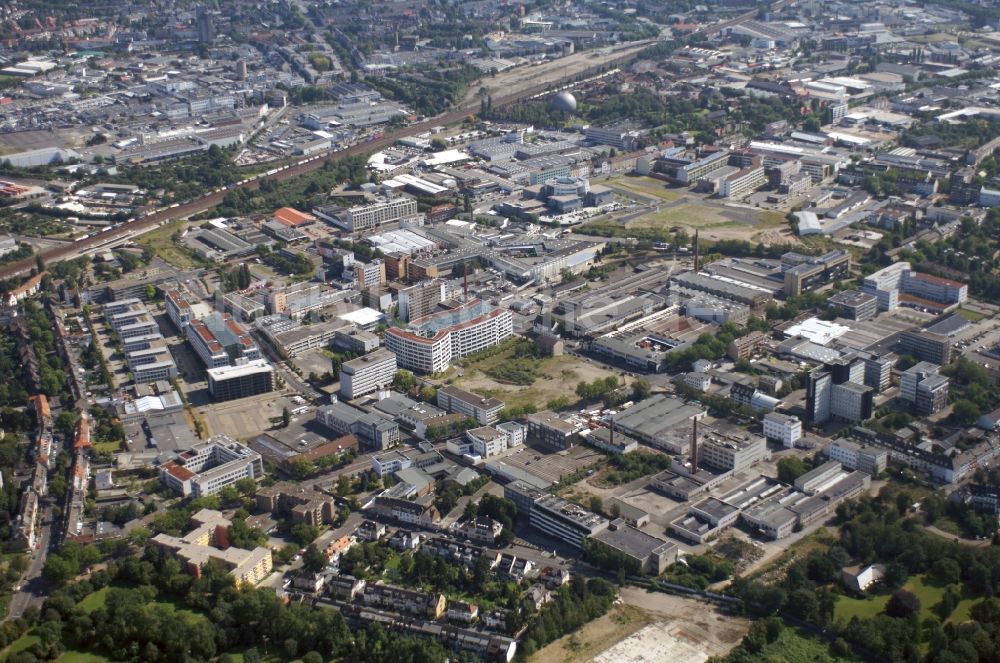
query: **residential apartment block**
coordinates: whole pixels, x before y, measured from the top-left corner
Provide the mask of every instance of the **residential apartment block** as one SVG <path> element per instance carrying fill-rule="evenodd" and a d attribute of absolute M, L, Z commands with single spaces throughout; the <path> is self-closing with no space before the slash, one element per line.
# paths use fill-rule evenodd
<path fill-rule="evenodd" d="M 161 533 L 152 538 L 152 542 L 170 553 L 183 562 L 188 573 L 197 577 L 201 576 L 202 567 L 209 562 L 220 564 L 234 577 L 238 585 L 256 585 L 270 574 L 273 565 L 271 551 L 265 547 L 258 547 L 253 550 L 230 547 L 228 539 L 228 529 L 231 523 L 221 512 L 207 509 L 202 509 L 193 515 L 191 519 L 196 528 L 180 538 Z"/>
<path fill-rule="evenodd" d="M 399 367 L 425 373 L 436 373 L 446 370 L 454 358 L 462 357 L 496 345 L 513 334 L 513 322 L 511 312 L 479 300 L 473 300 L 454 308 L 413 321 L 407 329 L 392 327 L 385 332 L 384 342 L 385 348 L 396 355 Z"/>

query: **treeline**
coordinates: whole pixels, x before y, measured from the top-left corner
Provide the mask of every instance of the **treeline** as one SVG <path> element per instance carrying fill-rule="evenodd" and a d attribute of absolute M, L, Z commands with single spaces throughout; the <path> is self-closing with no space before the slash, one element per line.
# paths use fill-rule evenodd
<path fill-rule="evenodd" d="M 429 69 L 421 71 L 417 74 L 402 74 L 395 78 L 383 78 L 370 80 L 370 84 L 388 98 L 401 102 L 421 115 L 430 116 L 436 115 L 449 109 L 453 103 L 460 101 L 461 96 L 470 84 L 479 79 L 481 72 L 470 64 L 464 64 L 459 67 L 443 70 L 435 70 Z"/>
<path fill-rule="evenodd" d="M 269 213 L 278 208 L 287 207 L 310 209 L 314 203 L 321 203 L 327 193 L 342 184 L 348 183 L 355 186 L 368 182 L 370 177 L 366 167 L 366 160 L 362 157 L 349 157 L 335 161 L 328 159 L 320 169 L 283 181 L 270 179 L 261 181 L 257 191 L 251 191 L 244 188 L 237 188 L 229 191 L 216 209 L 218 214 L 224 216 L 238 216 L 261 212 Z"/>
<path fill-rule="evenodd" d="M 588 622 L 606 613 L 616 598 L 617 592 L 614 586 L 599 578 L 585 579 L 575 574 L 568 584 L 557 591 L 554 600 L 544 605 L 536 618 L 525 633 L 520 652 L 525 656 L 529 656 L 545 645 L 577 629 Z"/>
<path fill-rule="evenodd" d="M 243 660 L 261 660 L 260 649 L 266 647 L 289 659 L 306 657 L 310 660 L 351 660 L 379 662 L 414 661 L 441 661 L 450 656 L 437 641 L 403 637 L 372 625 L 352 633 L 339 611 L 294 603 L 285 603 L 270 589 L 236 588 L 233 577 L 224 569 L 208 563 L 199 579 L 185 573 L 177 560 L 149 547 L 144 557 L 109 563 L 107 569 L 94 572 L 87 580 L 52 594 L 45 602 L 33 631 L 41 640 L 26 651 L 7 657 L 10 663 L 54 659 L 70 648 L 104 655 L 113 660 L 140 660 L 149 663 L 183 661 L 231 660 L 224 652 L 243 651 Z M 78 602 L 95 591 L 110 586 L 104 604 L 88 613 Z"/>
<path fill-rule="evenodd" d="M 616 454 L 611 456 L 610 461 L 612 468 L 603 478 L 604 482 L 613 486 L 621 485 L 642 477 L 661 471 L 670 467 L 671 459 L 664 454 L 641 451 L 636 451 L 628 454 Z"/>

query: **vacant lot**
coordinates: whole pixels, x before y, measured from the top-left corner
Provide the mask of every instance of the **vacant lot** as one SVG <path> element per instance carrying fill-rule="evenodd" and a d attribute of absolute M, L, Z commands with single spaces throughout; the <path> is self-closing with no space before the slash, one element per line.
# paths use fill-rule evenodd
<path fill-rule="evenodd" d="M 139 236 L 135 241 L 143 247 L 147 247 L 162 259 L 179 269 L 188 270 L 198 267 L 200 263 L 191 251 L 176 244 L 173 240 L 174 233 L 182 232 L 186 225 L 185 220 L 178 220 Z"/>
<path fill-rule="evenodd" d="M 454 380 L 456 386 L 473 391 L 481 395 L 495 397 L 504 401 L 507 407 L 519 407 L 532 404 L 538 409 L 544 409 L 549 401 L 563 397 L 569 398 L 571 404 L 579 401 L 574 391 L 580 381 L 590 382 L 616 373 L 578 357 L 568 355 L 536 359 L 535 372 L 538 376 L 531 385 L 517 385 L 504 383 L 486 374 L 494 367 L 511 359 L 510 353 L 505 352 L 468 365 L 463 370 L 463 375 Z"/>
<path fill-rule="evenodd" d="M 663 182 L 654 178 L 641 176 L 622 176 L 608 179 L 606 184 L 622 196 L 630 198 L 644 207 L 617 215 L 617 222 L 629 229 L 655 229 L 668 231 L 675 226 L 691 230 L 698 229 L 705 239 L 741 239 L 745 240 L 790 243 L 795 241 L 782 214 L 707 198 L 684 189 L 670 188 Z"/>
<path fill-rule="evenodd" d="M 653 617 L 645 611 L 630 605 L 620 605 L 613 608 L 609 613 L 586 625 L 576 633 L 564 637 L 548 645 L 529 658 L 530 663 L 571 663 L 579 661 L 588 661 L 612 644 L 623 640 L 653 621 Z"/>

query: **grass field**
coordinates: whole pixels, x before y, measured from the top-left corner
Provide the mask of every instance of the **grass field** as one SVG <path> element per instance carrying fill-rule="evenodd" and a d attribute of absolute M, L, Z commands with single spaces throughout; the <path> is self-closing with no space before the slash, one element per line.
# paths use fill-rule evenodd
<path fill-rule="evenodd" d="M 540 410 L 551 400 L 566 396 L 573 405 L 579 400 L 574 391 L 578 383 L 608 376 L 614 373 L 575 356 L 546 357 L 538 360 L 537 372 L 540 376 L 530 385 L 525 386 L 502 383 L 486 374 L 489 369 L 502 362 L 509 360 L 512 354 L 513 350 L 466 365 L 462 376 L 453 379 L 455 385 L 488 397 L 495 397 L 504 401 L 507 407 L 520 407 L 526 405 L 533 405 Z"/>
<path fill-rule="evenodd" d="M 121 446 L 120 442 L 112 442 L 101 442 L 93 444 L 93 447 L 96 452 L 106 452 L 115 453 L 121 450 Z"/>
<path fill-rule="evenodd" d="M 105 587 L 85 597 L 77 605 L 89 613 L 104 605 L 110 588 L 109 587 Z"/>
<path fill-rule="evenodd" d="M 801 630 L 786 627 L 782 631 L 780 636 L 772 643 L 767 644 L 756 656 L 754 660 L 767 661 L 783 661 L 787 663 L 849 663 L 862 660 L 852 656 L 848 658 L 831 655 L 828 643 Z"/>
<path fill-rule="evenodd" d="M 834 620 L 850 621 L 851 617 L 867 618 L 872 617 L 882 612 L 889 599 L 889 594 L 887 593 L 860 599 L 842 596 L 837 599 L 834 611 Z M 921 610 L 921 621 L 931 616 L 935 616 L 933 609 L 941 600 L 945 592 L 945 587 L 929 584 L 923 576 L 914 576 L 909 579 L 902 588 L 913 593 L 920 600 Z M 948 620 L 952 622 L 960 622 L 969 620 L 969 612 L 973 604 L 982 599 L 968 597 L 962 599 Z"/>
<path fill-rule="evenodd" d="M 641 195 L 654 197 L 667 202 L 674 201 L 684 197 L 683 189 L 668 189 L 665 183 L 654 178 L 641 176 L 623 176 L 609 179 L 607 185 L 623 189 Z"/>
<path fill-rule="evenodd" d="M 147 247 L 162 259 L 180 269 L 186 270 L 198 267 L 200 263 L 191 251 L 174 243 L 172 237 L 177 231 L 182 231 L 185 225 L 185 221 L 177 220 L 157 229 L 144 234 L 136 238 L 136 242 L 143 247 Z"/>
<path fill-rule="evenodd" d="M 956 311 L 963 317 L 966 318 L 969 322 L 975 323 L 980 321 L 986 318 L 986 315 L 981 313 L 964 308 L 960 308 Z"/>

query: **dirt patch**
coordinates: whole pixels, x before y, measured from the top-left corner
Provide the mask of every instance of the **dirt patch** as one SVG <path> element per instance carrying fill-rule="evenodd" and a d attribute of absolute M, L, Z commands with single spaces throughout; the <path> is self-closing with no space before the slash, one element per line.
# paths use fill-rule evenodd
<path fill-rule="evenodd" d="M 653 619 L 647 612 L 630 605 L 618 605 L 605 615 L 589 623 L 575 633 L 564 637 L 546 646 L 528 659 L 530 663 L 572 663 L 589 660 L 607 648 L 609 644 L 619 642 L 648 625 Z"/>
<path fill-rule="evenodd" d="M 766 245 L 783 245 L 805 246 L 789 227 L 780 229 L 771 229 L 763 231 L 758 234 L 754 238 L 756 242 Z"/>
<path fill-rule="evenodd" d="M 537 371 L 539 377 L 530 385 L 515 385 L 502 383 L 483 372 L 492 363 L 493 358 L 484 362 L 482 366 L 475 364 L 465 368 L 463 376 L 454 380 L 455 385 L 482 395 L 494 397 L 504 401 L 507 407 L 517 407 L 530 404 L 542 410 L 550 400 L 565 397 L 575 404 L 578 400 L 574 391 L 578 383 L 582 381 L 590 382 L 616 373 L 574 356 L 565 355 L 558 357 L 551 357 L 539 360 Z"/>

